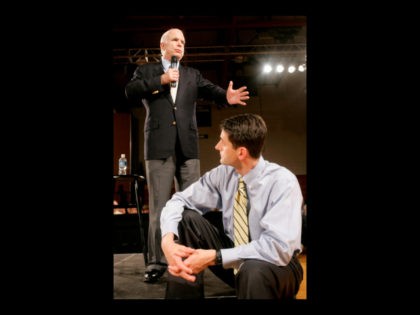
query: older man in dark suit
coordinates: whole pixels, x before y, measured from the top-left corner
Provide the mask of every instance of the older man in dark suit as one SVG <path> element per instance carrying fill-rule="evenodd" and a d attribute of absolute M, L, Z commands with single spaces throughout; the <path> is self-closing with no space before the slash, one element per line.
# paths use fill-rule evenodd
<path fill-rule="evenodd" d="M 198 131 L 196 117 L 196 100 L 200 98 L 214 101 L 218 104 L 247 105 L 244 101 L 249 99 L 248 92 L 244 86 L 234 90 L 232 80 L 226 90 L 216 85 L 204 78 L 198 70 L 180 65 L 180 61 L 184 55 L 185 39 L 182 31 L 174 28 L 167 31 L 162 35 L 160 45 L 162 56 L 161 62 L 141 65 L 136 69 L 132 78 L 126 87 L 126 94 L 129 99 L 141 100 L 146 110 L 146 115 L 144 127 L 144 152 L 146 173 L 149 195 L 148 263 L 143 281 L 150 283 L 156 282 L 166 270 L 167 264 L 161 248 L 160 216 L 162 209 L 171 196 L 172 185 L 175 178 L 175 190 L 183 190 L 200 178 L 200 171 Z"/>

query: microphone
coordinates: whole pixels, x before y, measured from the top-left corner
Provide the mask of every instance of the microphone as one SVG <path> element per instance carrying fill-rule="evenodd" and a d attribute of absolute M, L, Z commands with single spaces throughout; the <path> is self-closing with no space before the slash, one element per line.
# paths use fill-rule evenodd
<path fill-rule="evenodd" d="M 176 56 L 172 56 L 171 59 L 170 69 L 171 68 L 176 68 L 177 64 L 177 58 Z M 175 88 L 177 83 L 176 80 L 175 82 L 171 82 L 170 85 L 171 87 Z"/>

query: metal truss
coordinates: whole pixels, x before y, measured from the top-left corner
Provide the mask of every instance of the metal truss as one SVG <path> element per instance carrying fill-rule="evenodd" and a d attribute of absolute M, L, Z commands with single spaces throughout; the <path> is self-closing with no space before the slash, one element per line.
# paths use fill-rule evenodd
<path fill-rule="evenodd" d="M 188 63 L 217 62 L 223 62 L 230 59 L 240 62 L 248 56 L 264 55 L 269 56 L 276 56 L 292 58 L 298 57 L 306 61 L 306 44 L 265 44 L 263 45 L 253 45 L 223 46 L 187 47 L 183 58 L 183 62 Z M 122 49 L 113 49 L 113 61 L 114 65 L 138 64 L 136 65 L 159 61 L 161 56 L 160 48 L 132 48 Z"/>

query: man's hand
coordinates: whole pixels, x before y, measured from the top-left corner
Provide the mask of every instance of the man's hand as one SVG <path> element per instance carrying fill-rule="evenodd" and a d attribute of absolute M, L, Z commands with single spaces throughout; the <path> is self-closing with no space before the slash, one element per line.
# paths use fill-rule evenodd
<path fill-rule="evenodd" d="M 248 105 L 242 101 L 250 99 L 249 94 L 249 93 L 250 92 L 246 91 L 247 87 L 243 86 L 236 90 L 233 89 L 233 83 L 234 82 L 230 81 L 228 87 L 226 95 L 227 100 L 230 105 L 238 104 L 243 106 Z"/>
<path fill-rule="evenodd" d="M 195 249 L 178 244 L 174 242 L 174 233 L 167 233 L 162 239 L 161 245 L 168 264 L 168 272 L 174 276 L 181 277 L 188 281 L 194 282 L 196 278 L 193 274 L 193 269 L 184 263 L 184 259 L 190 256 L 195 253 Z"/>
<path fill-rule="evenodd" d="M 161 84 L 164 85 L 171 83 L 171 82 L 175 82 L 179 80 L 179 70 L 174 68 L 168 68 L 168 69 L 165 73 L 161 75 Z"/>
<path fill-rule="evenodd" d="M 209 266 L 214 265 L 215 265 L 216 257 L 216 250 L 212 249 L 207 250 L 201 249 L 196 249 L 194 253 L 184 260 L 184 263 L 186 266 L 191 268 L 193 273 L 197 274 L 202 271 Z"/>

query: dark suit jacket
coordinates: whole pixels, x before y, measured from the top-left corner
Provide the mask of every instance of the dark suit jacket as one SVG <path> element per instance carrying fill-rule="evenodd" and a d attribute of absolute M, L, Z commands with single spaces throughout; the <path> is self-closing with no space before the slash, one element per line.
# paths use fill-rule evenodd
<path fill-rule="evenodd" d="M 170 88 L 169 84 L 163 86 L 160 82 L 160 76 L 164 73 L 162 63 L 140 65 L 135 71 L 132 79 L 126 86 L 126 95 L 128 98 L 138 100 L 139 105 L 141 100 L 146 110 L 146 114 L 144 126 L 144 155 L 146 160 L 167 158 L 175 153 L 175 147 L 177 136 L 179 136 L 180 145 L 183 153 L 186 158 L 199 158 L 199 151 L 198 130 L 196 118 L 196 103 L 197 99 L 201 98 L 214 101 L 219 104 L 226 104 L 226 90 L 203 78 L 200 72 L 194 68 L 179 66 L 180 76 L 176 98 L 176 104 L 173 103 L 170 93 Z"/>

